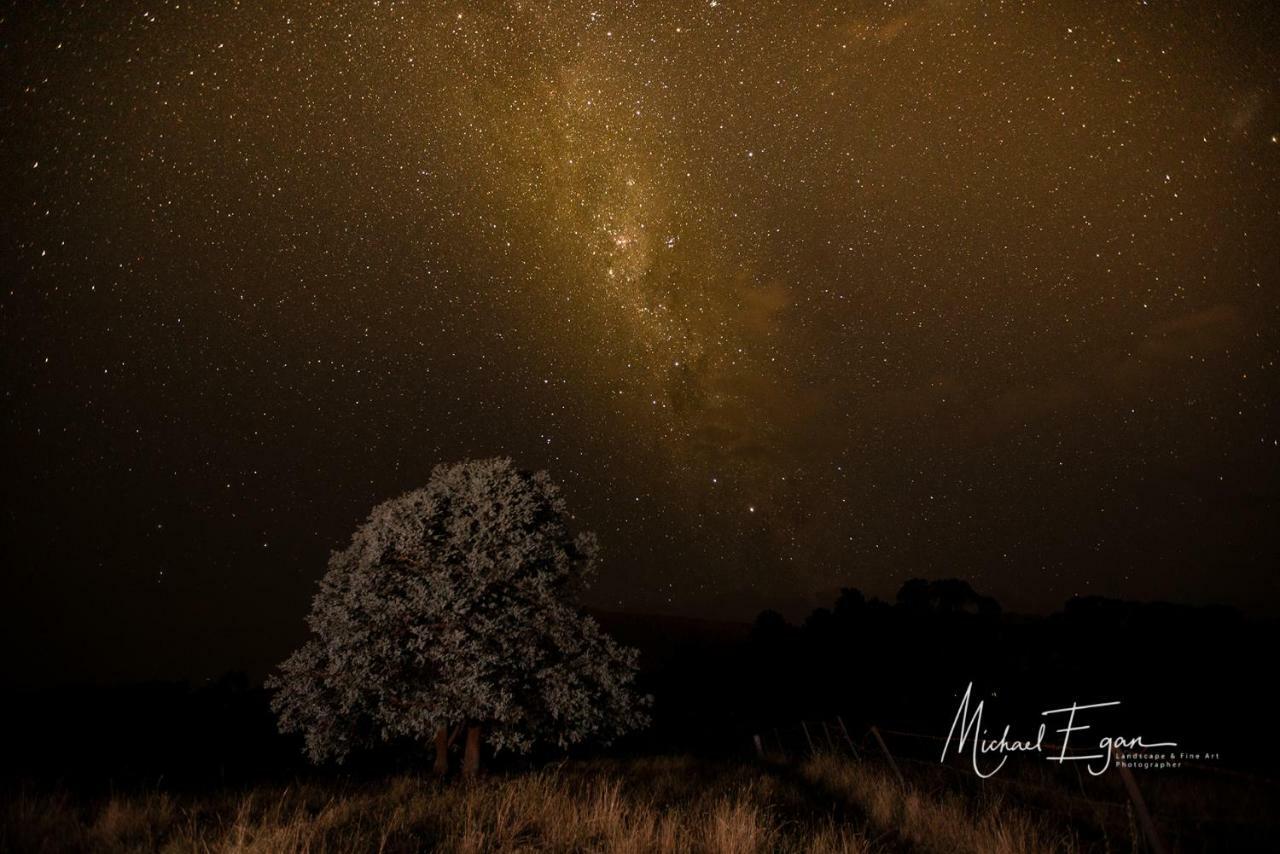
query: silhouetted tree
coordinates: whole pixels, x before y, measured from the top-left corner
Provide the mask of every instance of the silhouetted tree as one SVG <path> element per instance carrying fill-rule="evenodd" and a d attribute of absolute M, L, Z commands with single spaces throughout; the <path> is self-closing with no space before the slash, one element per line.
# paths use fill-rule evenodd
<path fill-rule="evenodd" d="M 765 610 L 758 615 L 751 629 L 750 637 L 755 642 L 763 644 L 778 643 L 793 630 L 781 613 L 774 610 Z"/>
<path fill-rule="evenodd" d="M 283 663 L 269 684 L 282 731 L 302 733 L 311 760 L 342 759 L 353 749 L 399 738 L 435 743 L 437 772 L 447 771 L 448 733 L 467 729 L 464 774 L 477 772 L 482 733 L 495 748 L 524 752 L 543 740 L 564 747 L 593 737 L 605 740 L 646 724 L 645 704 L 631 690 L 638 653 L 618 645 L 572 602 L 595 568 L 598 545 L 592 535 L 570 533 L 564 500 L 546 472 L 518 471 L 507 458 L 436 467 L 426 486 L 376 506 L 345 549 L 332 555 L 308 620 L 313 637 Z"/>
<path fill-rule="evenodd" d="M 832 611 L 838 621 L 845 622 L 856 619 L 866 609 L 866 598 L 860 590 L 853 588 L 842 588 Z"/>
<path fill-rule="evenodd" d="M 803 626 L 804 630 L 812 636 L 823 639 L 827 638 L 835 629 L 835 621 L 831 610 L 824 607 L 819 607 L 812 611 L 805 621 Z"/>
<path fill-rule="evenodd" d="M 958 579 L 927 580 L 915 578 L 904 583 L 897 595 L 897 601 L 900 606 L 914 611 L 931 611 L 943 613 L 970 613 L 985 616 L 994 616 L 1000 613 L 1000 607 L 994 598 L 977 594 L 968 582 Z"/>

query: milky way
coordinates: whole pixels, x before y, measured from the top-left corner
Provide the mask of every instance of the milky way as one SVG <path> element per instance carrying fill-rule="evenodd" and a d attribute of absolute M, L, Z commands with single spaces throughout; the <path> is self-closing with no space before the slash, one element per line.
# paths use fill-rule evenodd
<path fill-rule="evenodd" d="M 82 627 L 62 643 L 67 660 L 84 660 L 83 637 L 106 637 L 102 654 L 155 663 L 157 645 L 216 667 L 298 622 L 314 578 L 372 503 L 423 483 L 436 462 L 497 453 L 551 471 L 606 550 L 594 601 L 604 607 L 742 616 L 851 585 L 889 596 L 909 576 L 961 576 L 1013 607 L 1049 608 L 1078 593 L 1276 606 L 1276 322 L 1280 197 L 1280 30 L 1270 4 L 904 2 L 821 5 L 779 3 L 379 3 L 42 5 L 3 16 L 4 272 L 8 591 L 40 620 Z"/>

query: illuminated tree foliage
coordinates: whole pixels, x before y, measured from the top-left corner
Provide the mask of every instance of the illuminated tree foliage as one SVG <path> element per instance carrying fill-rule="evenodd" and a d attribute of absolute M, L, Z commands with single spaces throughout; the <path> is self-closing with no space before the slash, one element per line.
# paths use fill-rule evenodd
<path fill-rule="evenodd" d="M 567 746 L 590 739 L 605 741 L 646 724 L 648 700 L 632 692 L 637 652 L 614 643 L 573 601 L 595 570 L 598 548 L 593 534 L 570 532 L 564 500 L 546 472 L 527 473 L 501 458 L 436 467 L 426 486 L 376 506 L 345 549 L 333 554 L 307 621 L 313 636 L 284 662 L 268 683 L 282 731 L 302 734 L 311 760 L 344 759 L 351 751 L 398 739 L 436 742 L 438 772 L 446 771 L 449 734 L 467 729 L 466 774 L 476 772 L 482 736 L 495 748 L 526 752 L 539 742 Z"/>

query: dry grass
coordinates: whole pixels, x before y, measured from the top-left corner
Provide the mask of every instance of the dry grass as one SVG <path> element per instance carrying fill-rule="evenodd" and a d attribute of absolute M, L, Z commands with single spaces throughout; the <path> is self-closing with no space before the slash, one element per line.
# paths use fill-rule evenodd
<path fill-rule="evenodd" d="M 612 762 L 570 763 L 529 774 L 493 777 L 473 787 L 405 776 L 362 785 L 309 783 L 193 797 L 148 793 L 77 803 L 64 794 L 19 794 L 6 800 L 0 832 L 0 849 L 24 851 L 94 851 L 345 852 L 442 850 L 464 852 L 528 851 L 655 852 L 857 852 L 911 850 L 958 852 L 1074 851 L 1075 838 L 1004 803 L 969 803 L 955 795 L 927 796 L 913 789 L 903 791 L 876 767 L 821 757 L 798 767 L 713 763 L 675 757 Z"/>
<path fill-rule="evenodd" d="M 942 851 L 971 851 L 995 854 L 1047 851 L 1077 851 L 1081 845 L 1073 832 L 997 798 L 987 798 L 975 802 L 951 791 L 927 796 L 914 788 L 902 789 L 883 775 L 869 772 L 865 767 L 832 757 L 820 757 L 808 761 L 801 770 L 806 778 L 834 793 L 841 802 L 858 804 L 864 810 L 869 826 L 879 833 L 891 836 L 905 847 Z"/>

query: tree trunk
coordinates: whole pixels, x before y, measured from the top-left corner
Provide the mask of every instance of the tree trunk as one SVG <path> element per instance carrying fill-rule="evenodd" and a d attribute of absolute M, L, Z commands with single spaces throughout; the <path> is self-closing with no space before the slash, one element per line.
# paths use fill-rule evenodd
<path fill-rule="evenodd" d="M 446 727 L 441 727 L 436 731 L 435 738 L 435 753 L 434 772 L 437 776 L 442 777 L 446 776 L 448 772 L 448 735 Z"/>
<path fill-rule="evenodd" d="M 480 761 L 481 729 L 479 724 L 472 723 L 467 726 L 465 749 L 462 771 L 464 779 L 473 780 L 479 775 Z"/>

